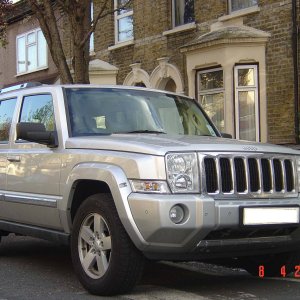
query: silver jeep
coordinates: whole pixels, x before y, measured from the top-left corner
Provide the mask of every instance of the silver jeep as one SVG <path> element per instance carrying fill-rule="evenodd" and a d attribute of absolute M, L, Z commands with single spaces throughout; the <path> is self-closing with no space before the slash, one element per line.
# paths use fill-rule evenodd
<path fill-rule="evenodd" d="M 245 268 L 249 273 L 258 276 L 260 265 L 264 267 L 265 276 L 280 276 L 283 266 L 286 273 L 291 273 L 300 262 L 299 195 L 300 163 L 298 151 L 283 147 L 223 138 L 214 125 L 195 101 L 185 96 L 159 91 L 129 87 L 81 85 L 51 85 L 25 84 L 19 87 L 4 89 L 0 93 L 0 228 L 2 237 L 10 233 L 28 235 L 70 244 L 74 267 L 80 281 L 87 290 L 94 294 L 109 295 L 124 293 L 132 289 L 141 275 L 145 259 L 181 261 L 215 261 Z"/>

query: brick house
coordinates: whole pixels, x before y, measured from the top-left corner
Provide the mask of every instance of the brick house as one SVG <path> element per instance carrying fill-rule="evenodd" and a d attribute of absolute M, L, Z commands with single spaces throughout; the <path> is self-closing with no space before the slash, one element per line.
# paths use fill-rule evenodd
<path fill-rule="evenodd" d="M 95 57 L 108 62 L 118 68 L 117 84 L 140 85 L 184 93 L 196 98 L 222 131 L 228 132 L 237 138 L 284 144 L 297 142 L 298 131 L 297 118 L 297 108 L 294 84 L 297 80 L 294 75 L 293 44 L 292 38 L 293 28 L 293 4 L 293 0 L 185 0 L 145 1 L 133 1 L 132 9 L 125 10 L 113 17 L 108 17 L 95 34 Z M 95 10 L 98 2 L 94 0 Z"/>
<path fill-rule="evenodd" d="M 133 0 L 132 6 L 102 20 L 92 39 L 90 73 L 92 83 L 113 83 L 163 89 L 186 94 L 197 99 L 217 125 L 221 131 L 231 133 L 234 137 L 242 139 L 283 144 L 296 144 L 299 138 L 298 101 L 298 88 L 297 35 L 293 35 L 298 21 L 297 7 L 299 0 L 169 0 L 165 1 L 151 0 Z M 70 45 L 67 33 L 65 37 L 65 52 L 71 57 Z M 96 13 L 102 0 L 93 0 L 94 13 Z M 116 7 L 123 0 L 112 0 L 111 5 Z M 52 73 L 49 62 L 48 68 L 42 72 Z M 0 74 L 0 82 L 5 79 Z"/>

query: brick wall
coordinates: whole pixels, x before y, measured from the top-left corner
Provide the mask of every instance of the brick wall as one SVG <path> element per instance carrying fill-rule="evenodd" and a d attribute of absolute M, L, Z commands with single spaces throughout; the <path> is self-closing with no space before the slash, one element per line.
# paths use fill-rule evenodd
<path fill-rule="evenodd" d="M 187 92 L 187 81 L 185 69 L 185 59 L 179 48 L 199 35 L 208 32 L 210 23 L 217 22 L 217 18 L 228 13 L 227 0 L 195 0 L 195 17 L 197 25 L 197 29 L 180 32 L 165 36 L 163 32 L 172 28 L 171 19 L 171 1 L 145 0 L 143 1 L 134 1 L 134 45 L 132 45 L 109 51 L 106 49 L 114 43 L 114 17 L 111 15 L 102 20 L 95 34 L 95 45 L 96 57 L 104 60 L 116 66 L 120 69 L 117 80 L 118 84 L 122 84 L 127 74 L 131 71 L 130 64 L 141 61 L 141 67 L 150 74 L 158 64 L 157 59 L 165 56 L 170 57 L 170 62 L 178 67 L 185 81 L 185 87 Z M 294 89 L 293 66 L 291 37 L 292 35 L 291 0 L 259 0 L 260 11 L 245 17 L 244 24 L 271 33 L 271 37 L 267 45 L 266 52 L 267 74 L 267 98 L 268 140 L 273 143 L 294 143 Z M 94 1 L 96 6 L 99 1 Z"/>
<path fill-rule="evenodd" d="M 268 134 L 270 143 L 295 143 L 294 130 L 294 84 L 292 46 L 292 8 L 291 1 L 274 1 L 261 1 L 261 10 L 259 13 L 247 18 L 245 23 L 250 26 L 267 32 L 271 33 L 271 37 L 267 45 L 266 57 L 267 73 L 267 84 Z"/>

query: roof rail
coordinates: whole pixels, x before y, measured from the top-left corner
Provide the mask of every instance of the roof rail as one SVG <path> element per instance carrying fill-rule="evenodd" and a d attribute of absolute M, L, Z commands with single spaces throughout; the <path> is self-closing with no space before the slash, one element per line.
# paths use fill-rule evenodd
<path fill-rule="evenodd" d="M 20 89 L 33 87 L 40 86 L 43 84 L 39 82 L 27 82 L 29 83 L 24 83 L 8 87 L 1 89 L 0 90 L 0 94 L 6 93 L 7 92 L 16 90 Z"/>

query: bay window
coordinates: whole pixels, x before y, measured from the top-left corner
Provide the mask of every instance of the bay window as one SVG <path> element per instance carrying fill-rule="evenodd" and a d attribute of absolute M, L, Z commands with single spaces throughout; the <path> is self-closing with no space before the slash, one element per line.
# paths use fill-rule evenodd
<path fill-rule="evenodd" d="M 239 65 L 235 67 L 234 71 L 235 89 L 235 100 L 236 138 L 239 139 L 254 141 L 259 141 L 259 117 L 258 84 L 258 74 L 257 65 Z"/>
<path fill-rule="evenodd" d="M 224 82 L 223 77 L 224 77 L 222 68 L 216 68 L 208 70 L 198 71 L 197 78 L 198 100 L 205 111 L 220 131 L 224 132 L 225 127 L 224 112 Z"/>

